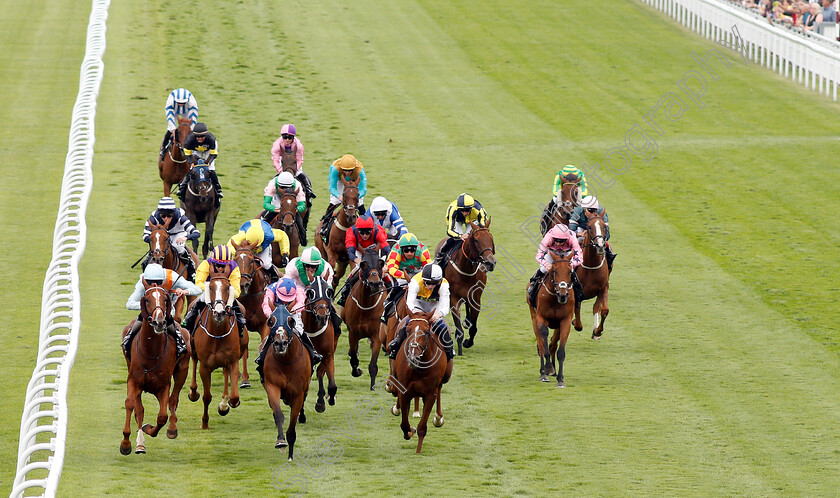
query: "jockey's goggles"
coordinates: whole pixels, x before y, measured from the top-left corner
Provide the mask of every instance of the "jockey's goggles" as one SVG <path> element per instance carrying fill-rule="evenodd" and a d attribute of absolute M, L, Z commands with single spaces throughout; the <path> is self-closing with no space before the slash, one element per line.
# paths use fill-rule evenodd
<path fill-rule="evenodd" d="M 378 211 L 373 213 L 375 217 L 384 217 L 387 215 L 387 211 Z"/>
<path fill-rule="evenodd" d="M 362 229 L 358 229 L 359 234 L 364 235 L 369 235 L 372 233 L 372 229 L 368 228 L 364 228 Z"/>
<path fill-rule="evenodd" d="M 163 280 L 146 280 L 147 283 L 151 285 L 163 286 Z"/>
<path fill-rule="evenodd" d="M 404 247 L 402 248 L 402 252 L 412 253 L 416 253 L 416 247 L 412 247 Z"/>
<path fill-rule="evenodd" d="M 597 213 L 598 209 L 596 208 L 587 208 L 587 211 L 590 213 Z"/>
<path fill-rule="evenodd" d="M 304 263 L 304 267 L 308 269 L 317 269 L 319 265 L 320 264 L 308 264 Z"/>
<path fill-rule="evenodd" d="M 161 210 L 160 209 L 159 214 L 162 218 L 169 217 L 174 217 L 174 211 L 168 210 Z"/>
<path fill-rule="evenodd" d="M 281 135 L 283 139 L 289 140 L 290 139 L 294 139 L 295 137 L 295 135 L 288 134 L 284 134 L 282 135 Z"/>

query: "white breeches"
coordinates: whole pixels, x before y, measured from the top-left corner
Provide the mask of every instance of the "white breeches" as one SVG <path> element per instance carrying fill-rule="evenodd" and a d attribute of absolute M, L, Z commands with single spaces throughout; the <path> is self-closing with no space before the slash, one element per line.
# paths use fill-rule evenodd
<path fill-rule="evenodd" d="M 272 262 L 272 249 L 271 245 L 268 245 L 265 250 L 264 250 L 256 255 L 260 259 L 263 268 L 267 270 L 271 268 Z"/>
<path fill-rule="evenodd" d="M 177 252 L 179 254 L 183 255 L 187 251 L 186 246 L 186 242 L 179 244 L 176 242 L 178 238 L 187 236 L 187 233 L 184 231 L 173 234 L 170 234 L 170 244 Z"/>

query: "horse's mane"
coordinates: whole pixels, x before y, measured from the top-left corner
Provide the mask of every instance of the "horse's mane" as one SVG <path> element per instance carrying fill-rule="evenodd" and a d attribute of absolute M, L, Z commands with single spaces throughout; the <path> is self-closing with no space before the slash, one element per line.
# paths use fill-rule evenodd
<path fill-rule="evenodd" d="M 563 177 L 565 181 L 565 183 L 578 183 L 580 180 L 580 176 L 576 173 L 568 173 Z"/>

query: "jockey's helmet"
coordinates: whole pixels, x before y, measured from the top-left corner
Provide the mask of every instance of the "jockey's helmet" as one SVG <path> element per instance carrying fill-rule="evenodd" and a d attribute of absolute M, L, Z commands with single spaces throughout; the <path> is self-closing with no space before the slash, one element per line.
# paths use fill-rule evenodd
<path fill-rule="evenodd" d="M 276 188 L 281 189 L 293 188 L 295 185 L 295 180 L 293 175 L 289 172 L 284 171 L 277 176 L 275 180 L 275 184 Z"/>
<path fill-rule="evenodd" d="M 290 278 L 283 278 L 277 282 L 277 285 L 275 290 L 275 294 L 280 301 L 287 303 L 295 300 L 297 294 L 295 282 Z"/>
<path fill-rule="evenodd" d="M 457 206 L 458 210 L 463 210 L 472 209 L 475 204 L 475 200 L 470 194 L 464 193 L 458 196 L 457 202 Z"/>
<path fill-rule="evenodd" d="M 369 209 L 375 216 L 387 216 L 392 209 L 391 203 L 383 196 L 377 196 L 372 202 Z"/>
<path fill-rule="evenodd" d="M 281 136 L 286 135 L 292 135 L 292 136 L 296 135 L 296 129 L 294 125 L 292 124 L 284 124 L 281 128 Z"/>
<path fill-rule="evenodd" d="M 233 258 L 234 252 L 229 246 L 225 245 L 217 245 L 212 251 L 208 258 L 209 263 L 224 264 L 229 263 Z"/>
<path fill-rule="evenodd" d="M 174 212 L 176 205 L 174 199 L 171 197 L 164 197 L 160 199 L 160 200 L 157 206 L 157 210 L 169 210 Z"/>
<path fill-rule="evenodd" d="M 422 272 L 422 278 L 427 285 L 433 285 L 437 284 L 442 281 L 443 275 L 442 270 L 440 266 L 434 263 L 427 265 L 423 267 Z"/>
<path fill-rule="evenodd" d="M 355 225 L 358 231 L 367 230 L 369 234 L 374 228 L 374 222 L 372 218 L 368 215 L 364 215 L 359 217 Z"/>
<path fill-rule="evenodd" d="M 598 201 L 596 197 L 591 195 L 589 195 L 582 198 L 581 205 L 584 209 L 596 209 L 596 210 L 600 208 Z"/>
<path fill-rule="evenodd" d="M 143 276 L 147 283 L 154 283 L 160 285 L 164 280 L 166 275 L 164 268 L 160 265 L 155 263 L 151 263 L 144 269 Z"/>
<path fill-rule="evenodd" d="M 187 104 L 192 96 L 191 92 L 183 88 L 179 88 L 172 92 L 174 102 L 178 104 Z"/>
<path fill-rule="evenodd" d="M 353 171 L 360 164 L 354 156 L 349 154 L 345 154 L 334 163 L 339 170 L 346 171 Z"/>
<path fill-rule="evenodd" d="M 252 225 L 247 229 L 245 237 L 246 241 L 250 244 L 262 244 L 265 237 L 262 227 L 258 225 Z"/>
<path fill-rule="evenodd" d="M 304 250 L 300 258 L 303 264 L 307 266 L 318 266 L 322 261 L 322 257 L 320 251 L 315 247 L 311 247 Z"/>
<path fill-rule="evenodd" d="M 401 250 L 408 248 L 412 248 L 416 250 L 419 245 L 419 241 L 413 233 L 405 233 L 399 240 L 398 244 Z"/>
<path fill-rule="evenodd" d="M 205 123 L 201 122 L 197 122 L 194 127 L 192 131 L 195 135 L 205 135 L 208 131 L 208 129 Z"/>

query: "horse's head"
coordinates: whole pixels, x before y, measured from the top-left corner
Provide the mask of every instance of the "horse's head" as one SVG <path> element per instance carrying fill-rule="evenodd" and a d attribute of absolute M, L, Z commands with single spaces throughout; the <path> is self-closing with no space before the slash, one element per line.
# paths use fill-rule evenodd
<path fill-rule="evenodd" d="M 408 334 L 406 347 L 406 357 L 412 368 L 421 368 L 427 366 L 430 362 L 423 359 L 432 340 L 431 335 L 431 320 L 433 313 L 413 312 L 409 310 L 408 315 L 408 320 L 406 324 Z M 432 362 L 438 360 L 435 357 Z"/>
<path fill-rule="evenodd" d="M 382 277 L 382 272 L 376 243 L 366 249 L 362 256 L 359 270 L 363 285 L 373 292 L 381 290 L 384 284 Z"/>
<path fill-rule="evenodd" d="M 229 315 L 228 309 L 233 303 L 232 294 L 230 290 L 230 280 L 222 273 L 211 272 L 209 280 L 205 284 L 205 302 L 210 304 L 214 320 L 218 323 L 225 321 Z"/>
<path fill-rule="evenodd" d="M 188 184 L 188 187 L 196 197 L 207 198 L 212 191 L 213 193 L 212 183 L 209 176 L 209 167 L 205 165 L 197 165 L 192 170 L 190 174 L 190 180 Z"/>
<path fill-rule="evenodd" d="M 571 275 L 572 270 L 570 265 L 571 257 L 567 258 L 561 257 L 554 252 L 555 259 L 552 265 L 551 274 L 552 285 L 559 304 L 567 304 L 572 290 Z"/>
<path fill-rule="evenodd" d="M 606 225 L 603 219 L 603 213 L 591 213 L 586 210 L 585 215 L 587 219 L 587 235 L 584 243 L 587 247 L 590 245 L 594 247 L 598 255 L 605 255 L 606 239 Z"/>
<path fill-rule="evenodd" d="M 559 207 L 561 208 L 563 217 L 567 220 L 575 207 L 580 205 L 581 200 L 580 183 L 581 179 L 579 175 L 575 173 L 569 173 L 562 178 L 561 193 L 559 201 Z"/>
<path fill-rule="evenodd" d="M 359 195 L 358 182 L 347 181 L 342 194 L 341 201 L 346 219 L 350 226 L 354 225 L 358 217 Z"/>
<path fill-rule="evenodd" d="M 318 327 L 324 326 L 329 319 L 332 306 L 331 304 L 334 294 L 333 290 L 321 276 L 316 276 L 306 290 L 306 311 L 313 314 Z"/>
<path fill-rule="evenodd" d="M 471 252 L 467 256 L 474 262 L 482 264 L 487 272 L 492 272 L 496 264 L 494 239 L 488 228 L 484 227 L 479 227 L 476 223 L 471 222 L 471 230 L 468 239 L 465 243 L 465 252 L 467 249 Z"/>
<path fill-rule="evenodd" d="M 191 125 L 191 121 L 188 117 L 184 116 L 178 116 L 177 120 L 178 122 L 178 126 L 176 130 L 173 142 L 182 148 L 183 145 L 187 137 L 192 131 Z"/>
<path fill-rule="evenodd" d="M 252 284 L 259 286 L 262 279 L 262 265 L 255 253 L 256 244 L 249 244 L 247 241 L 240 244 L 233 243 L 235 250 L 234 260 L 240 270 L 240 284 L 242 293 L 248 293 Z"/>
<path fill-rule="evenodd" d="M 291 234 L 292 230 L 296 227 L 297 205 L 296 195 L 293 193 L 284 193 L 281 198 L 280 212 L 276 218 L 281 224 L 283 229 L 287 234 Z"/>
<path fill-rule="evenodd" d="M 297 326 L 296 321 L 294 317 L 285 306 L 278 306 L 272 313 L 267 322 L 270 329 L 275 332 L 273 346 L 276 354 L 280 355 L 284 355 L 287 351 L 292 339 L 292 335 L 291 331 Z"/>
<path fill-rule="evenodd" d="M 151 232 L 149 240 L 149 250 L 151 257 L 149 262 L 159 264 L 163 266 L 165 260 L 171 251 L 171 245 L 168 231 L 165 225 L 161 224 L 151 224 L 150 226 Z"/>
<path fill-rule="evenodd" d="M 171 301 L 168 293 L 164 287 L 156 284 L 150 284 L 143 277 L 143 284 L 145 289 L 143 298 L 141 300 L 141 314 L 144 320 L 151 325 L 155 334 L 161 334 L 165 331 L 167 324 L 167 318 L 171 309 Z"/>

